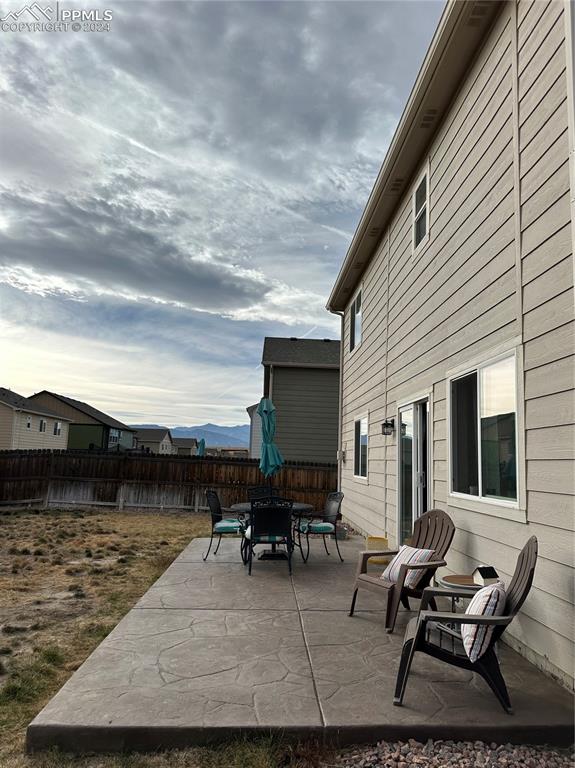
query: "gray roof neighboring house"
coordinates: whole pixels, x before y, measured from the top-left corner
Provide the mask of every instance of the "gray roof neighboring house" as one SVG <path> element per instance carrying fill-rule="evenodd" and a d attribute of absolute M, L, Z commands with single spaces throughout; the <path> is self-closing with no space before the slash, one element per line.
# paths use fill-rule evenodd
<path fill-rule="evenodd" d="M 196 438 L 172 437 L 172 441 L 175 446 L 185 448 L 191 448 L 196 447 L 198 442 Z"/>
<path fill-rule="evenodd" d="M 167 435 L 171 436 L 170 430 L 167 428 L 143 428 L 134 430 L 137 441 L 142 442 L 161 442 Z"/>
<path fill-rule="evenodd" d="M 331 368 L 340 368 L 340 341 L 330 339 L 299 339 L 295 337 L 288 338 L 280 337 L 265 337 L 262 361 L 262 365 L 272 365 L 302 367 Z"/>
<path fill-rule="evenodd" d="M 39 415 L 57 419 L 59 421 L 72 421 L 48 409 L 38 406 L 34 401 L 22 396 L 15 392 L 6 388 L 0 387 L 0 402 L 15 410 L 33 413 Z"/>
<path fill-rule="evenodd" d="M 102 424 L 111 428 L 126 431 L 134 432 L 135 430 L 126 425 L 103 412 L 84 402 L 43 389 L 40 393 L 35 393 L 33 397 L 43 394 L 48 394 L 75 409 L 94 419 Z"/>

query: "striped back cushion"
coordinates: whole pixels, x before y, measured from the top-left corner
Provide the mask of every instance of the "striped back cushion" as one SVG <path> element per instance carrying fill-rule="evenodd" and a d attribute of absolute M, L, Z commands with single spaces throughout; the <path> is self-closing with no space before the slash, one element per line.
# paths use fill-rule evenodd
<path fill-rule="evenodd" d="M 396 583 L 399 577 L 400 566 L 403 564 L 416 563 L 423 563 L 432 560 L 435 553 L 434 550 L 424 549 L 419 549 L 402 544 L 399 551 L 394 557 L 385 570 L 380 578 Z M 408 570 L 403 586 L 414 588 L 424 575 L 425 570 Z"/>
<path fill-rule="evenodd" d="M 472 615 L 499 616 L 503 614 L 506 602 L 505 585 L 500 581 L 482 588 L 472 598 L 465 612 Z M 493 633 L 493 628 L 483 625 L 461 624 L 461 632 L 464 648 L 471 662 L 476 662 L 486 651 Z"/>

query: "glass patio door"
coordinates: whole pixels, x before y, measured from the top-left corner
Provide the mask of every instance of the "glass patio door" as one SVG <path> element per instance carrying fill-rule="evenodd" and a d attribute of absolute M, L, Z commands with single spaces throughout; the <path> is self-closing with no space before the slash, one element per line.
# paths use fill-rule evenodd
<path fill-rule="evenodd" d="M 401 408 L 399 414 L 399 478 L 399 545 L 408 542 L 412 533 L 414 521 L 429 509 L 428 467 L 429 459 L 429 400 L 426 398 Z"/>

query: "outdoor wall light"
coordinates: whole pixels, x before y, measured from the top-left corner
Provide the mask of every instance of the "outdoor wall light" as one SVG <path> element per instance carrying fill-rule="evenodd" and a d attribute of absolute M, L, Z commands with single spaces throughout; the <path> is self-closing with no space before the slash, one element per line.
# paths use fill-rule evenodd
<path fill-rule="evenodd" d="M 393 435 L 395 428 L 394 419 L 392 418 L 383 422 L 382 427 L 382 434 L 388 436 Z"/>

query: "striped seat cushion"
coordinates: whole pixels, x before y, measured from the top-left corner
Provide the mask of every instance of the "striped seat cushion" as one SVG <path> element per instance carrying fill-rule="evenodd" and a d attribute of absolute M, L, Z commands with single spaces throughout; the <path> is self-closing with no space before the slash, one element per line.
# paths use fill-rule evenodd
<path fill-rule="evenodd" d="M 240 521 L 236 519 L 224 519 L 217 522 L 214 527 L 214 531 L 219 534 L 222 533 L 236 533 L 240 531 L 241 525 Z"/>
<path fill-rule="evenodd" d="M 280 536 L 268 535 L 261 535 L 254 538 L 254 543 L 280 543 L 285 541 L 285 537 Z M 245 535 L 245 539 L 252 540 L 251 526 L 248 526 Z"/>
<path fill-rule="evenodd" d="M 465 613 L 472 615 L 495 616 L 503 615 L 506 602 L 505 584 L 500 581 L 494 584 L 484 587 L 477 592 L 470 601 Z M 495 628 L 473 624 L 461 624 L 461 635 L 465 651 L 471 662 L 475 662 L 484 654 L 488 647 Z"/>
<path fill-rule="evenodd" d="M 381 578 L 396 584 L 399 578 L 400 566 L 403 564 L 412 564 L 428 562 L 433 559 L 435 552 L 429 549 L 420 549 L 412 547 L 406 545 L 402 545 L 399 551 L 393 558 L 382 574 Z M 408 570 L 404 583 L 403 585 L 414 589 L 425 573 L 424 569 Z"/>

